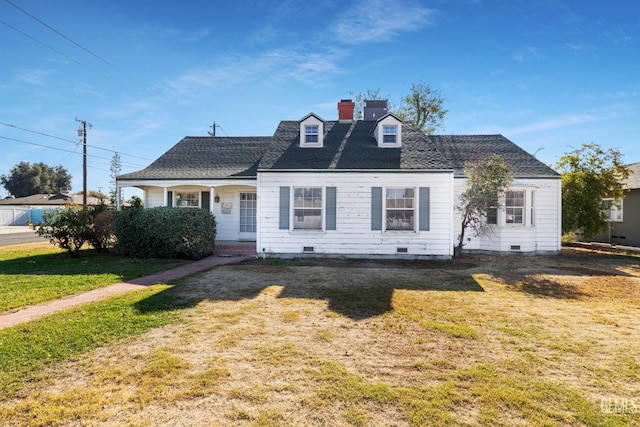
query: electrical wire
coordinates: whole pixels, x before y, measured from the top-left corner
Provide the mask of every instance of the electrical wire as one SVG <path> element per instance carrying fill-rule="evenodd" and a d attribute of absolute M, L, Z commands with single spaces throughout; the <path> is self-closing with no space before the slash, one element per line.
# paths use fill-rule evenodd
<path fill-rule="evenodd" d="M 68 139 L 60 137 L 37 131 L 25 128 L 15 125 L 7 123 L 1 122 L 0 121 L 0 125 L 2 125 L 13 128 L 52 138 L 76 144 L 81 144 L 81 142 Z M 130 157 L 138 158 L 143 160 L 154 161 L 151 159 L 135 155 L 123 153 L 119 151 L 108 149 L 93 145 L 87 144 L 87 147 L 89 147 L 109 152 L 116 153 Z"/>
<path fill-rule="evenodd" d="M 22 35 L 51 50 L 57 54 L 90 71 L 101 76 L 102 77 L 111 80 L 107 76 L 92 68 L 69 56 L 54 48 L 30 35 L 20 30 L 4 21 L 0 19 L 0 23 L 8 27 Z"/>
<path fill-rule="evenodd" d="M 0 139 L 3 139 L 22 143 L 41 147 L 69 153 L 78 154 L 82 154 L 77 152 L 57 147 L 48 146 L 48 145 L 31 142 L 9 137 L 4 136 L 0 136 Z M 105 160 L 111 160 L 110 158 L 88 154 L 87 153 L 87 157 L 90 157 Z M 135 167 L 145 167 L 144 165 L 128 162 L 121 162 L 121 164 L 126 164 Z"/>

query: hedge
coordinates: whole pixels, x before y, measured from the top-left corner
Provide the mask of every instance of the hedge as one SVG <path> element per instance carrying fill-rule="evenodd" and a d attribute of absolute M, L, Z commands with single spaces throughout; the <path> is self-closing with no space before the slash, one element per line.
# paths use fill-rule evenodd
<path fill-rule="evenodd" d="M 127 209 L 120 212 L 116 220 L 117 251 L 124 255 L 145 258 L 182 258 L 199 259 L 213 254 L 216 231 L 216 224 L 215 217 L 209 212 L 203 209 L 157 207 L 146 209 Z"/>

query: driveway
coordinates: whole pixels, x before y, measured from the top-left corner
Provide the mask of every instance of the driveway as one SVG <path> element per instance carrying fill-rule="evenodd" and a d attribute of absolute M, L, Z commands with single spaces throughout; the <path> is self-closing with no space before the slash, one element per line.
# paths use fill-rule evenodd
<path fill-rule="evenodd" d="M 0 226 L 0 247 L 29 243 L 46 241 L 43 237 L 38 236 L 35 231 L 26 226 Z"/>

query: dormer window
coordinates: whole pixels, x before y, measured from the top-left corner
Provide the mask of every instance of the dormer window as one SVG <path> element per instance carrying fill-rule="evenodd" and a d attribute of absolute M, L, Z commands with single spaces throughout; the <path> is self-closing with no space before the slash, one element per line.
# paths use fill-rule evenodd
<path fill-rule="evenodd" d="M 389 113 L 377 120 L 374 130 L 374 136 L 377 142 L 378 147 L 385 148 L 398 148 L 402 146 L 402 122 L 398 117 L 391 113 Z"/>
<path fill-rule="evenodd" d="M 383 128 L 383 143 L 388 144 L 386 143 L 395 144 L 397 143 L 397 126 L 395 125 L 384 125 Z"/>
<path fill-rule="evenodd" d="M 305 143 L 308 144 L 317 144 L 319 140 L 319 126 L 317 125 L 305 125 Z"/>
<path fill-rule="evenodd" d="M 300 147 L 306 147 L 319 148 L 323 147 L 324 124 L 324 120 L 315 114 L 311 113 L 300 120 Z"/>

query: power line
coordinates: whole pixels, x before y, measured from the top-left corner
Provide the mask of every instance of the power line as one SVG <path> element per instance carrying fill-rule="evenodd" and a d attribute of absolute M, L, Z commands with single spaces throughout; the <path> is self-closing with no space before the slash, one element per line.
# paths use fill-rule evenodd
<path fill-rule="evenodd" d="M 32 14 L 9 0 L 4 1 L 20 11 L 66 40 L 107 65 L 118 71 L 133 81 L 158 94 L 164 96 L 163 94 L 145 83 L 145 82 L 138 79 L 121 68 L 92 51 L 56 29 L 42 20 Z"/>
<path fill-rule="evenodd" d="M 73 143 L 77 145 L 79 144 L 79 142 L 45 133 L 25 128 L 15 125 L 7 123 L 0 122 L 0 124 L 5 126 L 21 130 L 40 135 L 64 141 Z M 118 153 L 130 157 L 139 158 L 139 159 L 152 161 L 152 159 L 147 158 L 135 155 L 124 153 L 114 150 L 108 149 L 93 145 L 87 144 L 87 146 L 93 148 L 114 153 Z"/>
<path fill-rule="evenodd" d="M 0 139 L 3 139 L 22 143 L 41 147 L 74 154 L 81 154 L 74 151 L 61 148 L 57 147 L 48 146 L 48 145 L 31 142 L 9 137 L 1 136 L 0 135 Z M 105 157 L 93 155 L 87 155 L 90 157 L 109 161 L 112 159 Z M 143 165 L 137 164 L 129 162 L 122 162 L 123 164 L 127 164 L 133 167 L 146 167 Z"/>
<path fill-rule="evenodd" d="M 109 79 L 109 77 L 90 67 L 84 64 L 65 54 L 43 42 L 28 34 L 20 30 L 4 21 L 0 19 L 0 23 L 6 26 L 28 38 L 45 47 L 51 50 L 61 56 L 81 66 L 86 69 L 91 71 L 103 77 L 104 78 Z"/>

